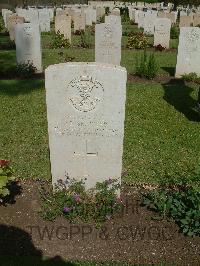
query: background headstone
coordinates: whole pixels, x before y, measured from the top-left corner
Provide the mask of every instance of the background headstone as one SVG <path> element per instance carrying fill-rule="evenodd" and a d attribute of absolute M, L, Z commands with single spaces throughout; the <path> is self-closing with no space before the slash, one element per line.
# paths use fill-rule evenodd
<path fill-rule="evenodd" d="M 182 27 L 180 30 L 179 42 L 177 59 L 176 72 L 176 77 L 181 77 L 181 75 L 188 74 L 193 72 L 199 75 L 200 75 L 200 28 L 196 27 Z"/>
<path fill-rule="evenodd" d="M 8 30 L 9 32 L 10 40 L 13 41 L 15 40 L 15 28 L 17 24 L 21 24 L 26 22 L 25 21 L 24 17 L 20 17 L 16 15 L 11 15 L 8 20 Z"/>
<path fill-rule="evenodd" d="M 85 30 L 85 26 L 86 20 L 85 13 L 83 12 L 79 13 L 76 13 L 74 17 L 74 32 L 83 30 L 84 32 Z"/>
<path fill-rule="evenodd" d="M 41 72 L 42 70 L 42 66 L 41 45 L 41 40 L 39 26 L 38 24 L 23 23 L 25 24 L 17 24 L 15 30 L 15 35 L 16 51 L 17 63 L 20 64 L 24 64 L 33 63 L 37 70 L 37 72 Z"/>
<path fill-rule="evenodd" d="M 120 65 L 121 59 L 121 46 L 122 30 L 122 26 L 119 24 L 105 23 L 101 23 L 103 24 L 97 24 L 95 27 L 95 61 L 98 62 L 108 63 L 116 65 Z"/>
<path fill-rule="evenodd" d="M 154 46 L 160 45 L 159 44 L 168 49 L 169 47 L 170 37 L 171 21 L 167 18 L 158 18 L 157 20 L 156 18 L 155 24 L 154 41 Z"/>
<path fill-rule="evenodd" d="M 63 34 L 66 40 L 67 38 L 71 44 L 71 16 L 63 15 L 59 15 L 55 17 L 55 31 L 57 34 L 59 30 L 60 34 Z"/>

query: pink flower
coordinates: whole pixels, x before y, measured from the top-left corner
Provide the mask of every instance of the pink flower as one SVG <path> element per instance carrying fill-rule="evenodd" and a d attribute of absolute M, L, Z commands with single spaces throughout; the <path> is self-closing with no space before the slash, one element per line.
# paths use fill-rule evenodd
<path fill-rule="evenodd" d="M 63 210 L 64 213 L 69 213 L 71 210 L 71 208 L 69 207 L 64 207 Z"/>
<path fill-rule="evenodd" d="M 77 202 L 75 203 L 80 203 L 81 202 L 81 198 L 79 194 L 76 194 L 73 196 L 75 201 Z"/>
<path fill-rule="evenodd" d="M 119 197 L 116 199 L 117 203 L 122 204 L 123 202 L 122 198 L 120 197 Z"/>
<path fill-rule="evenodd" d="M 108 183 L 108 185 L 113 183 L 113 179 L 111 178 L 110 178 L 104 182 L 106 182 L 107 185 Z"/>

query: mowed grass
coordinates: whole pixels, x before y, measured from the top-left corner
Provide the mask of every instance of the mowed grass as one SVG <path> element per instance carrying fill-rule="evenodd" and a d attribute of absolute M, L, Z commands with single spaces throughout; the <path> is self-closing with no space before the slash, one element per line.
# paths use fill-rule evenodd
<path fill-rule="evenodd" d="M 176 82 L 163 85 L 151 81 L 143 83 L 127 83 L 127 93 L 123 169 L 123 181 L 129 184 L 147 183 L 151 184 L 159 182 L 167 177 L 173 178 L 192 175 L 192 173 L 199 165 L 200 144 L 199 124 L 200 118 L 195 108 L 198 90 L 194 85 L 186 85 L 182 82 Z M 1 121 L 0 134 L 0 156 L 11 160 L 17 175 L 23 178 L 50 178 L 50 168 L 48 144 L 47 124 L 44 81 L 40 80 L 0 80 L 0 102 L 1 110 L 0 117 Z M 77 48 L 81 40 L 80 36 L 72 35 L 72 47 L 68 49 L 49 49 L 53 36 L 46 34 L 42 34 L 42 53 L 44 69 L 50 65 L 68 61 L 83 62 L 91 62 L 95 60 L 94 41 L 94 35 L 90 35 L 88 41 L 93 46 L 89 49 Z M 159 67 L 159 76 L 169 76 L 174 75 L 177 50 L 169 50 L 162 52 L 155 52 L 156 57 Z M 125 33 L 122 39 L 122 56 L 121 65 L 125 67 L 129 73 L 134 74 L 136 59 L 142 55 L 143 51 L 126 49 L 127 37 Z M 14 73 L 16 66 L 16 55 L 15 50 L 0 50 L 0 74 Z M 123 33 L 142 31 L 133 25 L 124 22 Z M 0 36 L 0 41 L 9 42 L 9 36 Z M 171 40 L 171 47 L 177 47 L 178 40 Z M 148 54 L 155 51 L 151 48 L 147 52 Z M 153 43 L 153 38 L 148 36 L 149 41 Z"/>
<path fill-rule="evenodd" d="M 126 114 L 124 147 L 123 170 L 125 173 L 123 181 L 129 184 L 150 183 L 148 184 L 156 183 L 163 179 L 167 175 L 171 177 L 187 175 L 189 176 L 199 163 L 200 145 L 200 130 L 199 117 L 194 107 L 197 99 L 197 87 L 193 86 L 187 86 L 183 84 L 167 84 L 163 85 L 151 82 L 147 84 L 133 83 L 128 83 L 127 88 Z M 47 123 L 45 97 L 44 81 L 35 80 L 7 81 L 2 80 L 0 83 L 1 128 L 0 133 L 1 142 L 0 143 L 1 158 L 6 158 L 11 160 L 17 175 L 23 178 L 50 178 L 50 167 L 48 145 Z"/>
<path fill-rule="evenodd" d="M 95 58 L 95 54 L 94 49 L 89 49 L 73 48 L 66 49 L 43 49 L 42 55 L 43 59 L 43 69 L 47 68 L 49 65 L 69 61 L 71 60 L 75 62 L 94 62 Z M 158 73 L 159 76 L 167 76 L 174 75 L 175 71 L 176 61 L 176 51 L 167 51 L 165 52 L 155 52 L 157 62 L 160 67 Z M 16 54 L 14 50 L 9 51 L 0 51 L 0 61 L 1 65 L 0 74 L 5 75 L 5 73 L 12 73 L 15 71 L 16 63 Z M 144 51 L 138 50 L 131 50 L 125 49 L 127 50 L 122 50 L 122 56 L 121 65 L 125 67 L 130 74 L 135 74 L 135 68 L 136 60 L 140 58 L 143 52 Z M 152 51 L 148 49 L 147 54 L 152 53 Z"/>

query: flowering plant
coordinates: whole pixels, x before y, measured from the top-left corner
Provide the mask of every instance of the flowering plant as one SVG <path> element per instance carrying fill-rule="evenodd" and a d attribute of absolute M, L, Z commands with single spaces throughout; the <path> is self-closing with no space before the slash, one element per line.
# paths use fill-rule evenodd
<path fill-rule="evenodd" d="M 14 172 L 13 170 L 10 166 L 10 162 L 7 160 L 1 159 L 0 162 L 0 201 L 4 200 L 2 198 L 10 194 L 8 187 L 11 182 L 15 180 L 15 177 L 13 176 Z"/>
<path fill-rule="evenodd" d="M 122 210 L 123 204 L 122 200 L 118 196 L 117 192 L 120 186 L 115 179 L 110 178 L 101 183 L 97 183 L 95 188 L 86 190 L 83 181 L 67 180 L 66 181 L 60 180 L 59 181 L 56 187 L 56 192 L 52 193 L 51 191 L 47 192 L 43 187 L 41 191 L 41 196 L 43 200 L 43 217 L 48 220 L 52 220 L 59 216 L 63 216 L 71 221 L 81 220 L 86 222 L 90 221 L 94 221 L 99 224 L 111 218 L 114 213 Z"/>
<path fill-rule="evenodd" d="M 145 49 L 149 45 L 147 37 L 143 34 L 145 33 L 139 32 L 140 33 L 131 32 L 128 37 L 128 39 L 127 48 L 134 49 Z"/>
<path fill-rule="evenodd" d="M 157 44 L 159 45 L 154 46 L 156 51 L 162 51 L 166 49 L 166 48 L 161 45 L 161 44 Z"/>

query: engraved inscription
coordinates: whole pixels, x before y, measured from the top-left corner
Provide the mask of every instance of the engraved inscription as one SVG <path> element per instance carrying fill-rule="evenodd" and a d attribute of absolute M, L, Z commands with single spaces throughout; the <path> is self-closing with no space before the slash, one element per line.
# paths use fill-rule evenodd
<path fill-rule="evenodd" d="M 185 49 L 190 52 L 198 51 L 199 44 L 200 38 L 200 33 L 195 30 L 196 29 L 191 29 L 191 30 L 187 32 L 186 36 Z"/>
<path fill-rule="evenodd" d="M 100 119 L 102 120 L 97 121 L 93 119 L 86 119 L 85 117 L 81 118 L 77 118 L 72 116 L 68 116 L 54 126 L 54 130 L 57 135 L 80 136 L 105 136 L 109 137 L 116 136 L 121 136 L 121 132 L 119 128 L 119 124 L 113 121 L 108 121 L 110 122 Z"/>
<path fill-rule="evenodd" d="M 70 101 L 73 107 L 77 110 L 83 112 L 88 112 L 93 110 L 97 108 L 98 104 L 102 101 L 103 97 L 103 92 L 104 90 L 102 84 L 96 80 L 89 76 L 81 76 L 71 81 L 68 86 L 69 98 Z"/>

